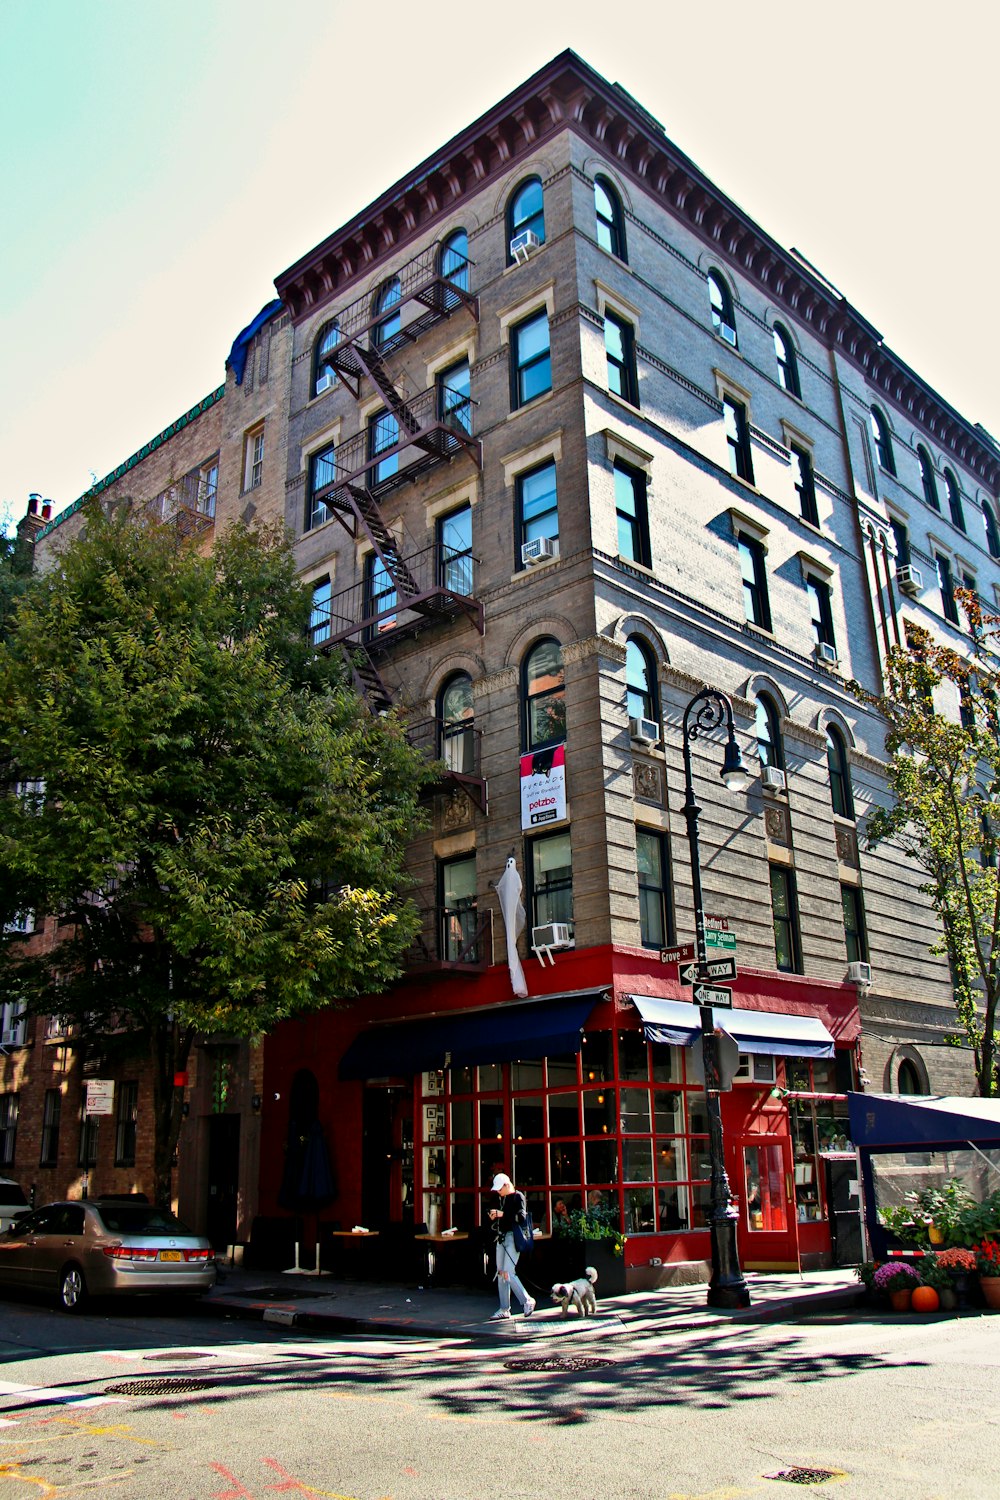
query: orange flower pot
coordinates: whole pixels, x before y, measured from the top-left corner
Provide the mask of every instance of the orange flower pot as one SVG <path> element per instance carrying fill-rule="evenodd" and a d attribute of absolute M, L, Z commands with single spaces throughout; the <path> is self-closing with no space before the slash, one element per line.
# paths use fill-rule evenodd
<path fill-rule="evenodd" d="M 984 1276 L 980 1275 L 980 1284 L 987 1306 L 994 1310 L 1000 1310 L 1000 1277 L 994 1276 Z"/>
<path fill-rule="evenodd" d="M 899 1312 L 910 1311 L 913 1295 L 913 1291 L 908 1288 L 889 1292 L 890 1303 L 893 1310 Z"/>

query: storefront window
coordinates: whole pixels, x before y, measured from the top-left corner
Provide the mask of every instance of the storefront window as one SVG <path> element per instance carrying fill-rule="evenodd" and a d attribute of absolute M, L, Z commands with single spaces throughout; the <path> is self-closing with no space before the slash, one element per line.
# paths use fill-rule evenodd
<path fill-rule="evenodd" d="M 788 1103 L 794 1165 L 794 1184 L 796 1213 L 799 1224 L 827 1219 L 825 1157 L 853 1150 L 850 1138 L 847 1100 L 816 1098 L 789 1098 Z M 786 1086 L 791 1091 L 819 1095 L 836 1093 L 837 1089 L 836 1064 L 834 1059 L 787 1061 L 785 1067 Z"/>

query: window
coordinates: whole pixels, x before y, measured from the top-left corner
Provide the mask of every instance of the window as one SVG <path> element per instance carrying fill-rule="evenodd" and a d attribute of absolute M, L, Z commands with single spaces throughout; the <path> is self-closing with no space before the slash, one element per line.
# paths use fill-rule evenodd
<path fill-rule="evenodd" d="M 473 591 L 472 512 L 471 504 L 467 504 L 437 519 L 436 538 L 441 584 L 458 595 L 469 596 Z"/>
<path fill-rule="evenodd" d="M 520 566 L 521 549 L 525 543 L 541 538 L 556 542 L 559 536 L 556 467 L 552 461 L 517 477 L 516 488 L 518 511 L 518 562 Z"/>
<path fill-rule="evenodd" d="M 523 671 L 524 735 L 525 749 L 530 751 L 562 743 L 566 737 L 565 677 L 560 644 L 553 638 L 542 638 L 532 649 L 525 660 Z"/>
<path fill-rule="evenodd" d="M 868 948 L 861 888 L 853 885 L 841 885 L 841 894 L 848 962 L 868 961 Z"/>
<path fill-rule="evenodd" d="M 832 613 L 832 592 L 829 584 L 809 575 L 806 580 L 806 589 L 809 600 L 813 641 L 816 646 L 826 645 L 836 650 Z"/>
<path fill-rule="evenodd" d="M 477 922 L 476 856 L 472 854 L 440 863 L 439 872 L 442 925 L 440 957 L 447 962 L 471 961 L 474 956 L 470 951 L 475 945 Z"/>
<path fill-rule="evenodd" d="M 780 731 L 780 722 L 777 709 L 772 699 L 764 693 L 757 697 L 755 707 L 755 730 L 758 754 L 761 765 L 784 769 L 783 748 Z"/>
<path fill-rule="evenodd" d="M 916 1067 L 910 1059 L 904 1059 L 899 1066 L 897 1077 L 897 1094 L 902 1095 L 919 1095 L 925 1092 Z"/>
<path fill-rule="evenodd" d="M 777 865 L 770 865 L 770 883 L 776 962 L 777 969 L 782 972 L 802 973 L 801 947 L 798 922 L 797 901 L 794 872 L 786 867 Z"/>
<path fill-rule="evenodd" d="M 933 462 L 927 449 L 921 445 L 917 449 L 923 492 L 926 503 L 936 511 L 940 511 L 940 504 L 936 484 Z"/>
<path fill-rule="evenodd" d="M 895 476 L 896 472 L 889 426 L 884 414 L 876 407 L 871 408 L 871 422 L 878 462 L 881 467 L 890 474 Z"/>
<path fill-rule="evenodd" d="M 15 1093 L 0 1094 L 0 1166 L 10 1166 L 14 1164 L 19 1103 L 19 1095 Z"/>
<path fill-rule="evenodd" d="M 309 629 L 310 640 L 313 645 L 318 645 L 328 640 L 331 634 L 331 618 L 332 584 L 330 579 L 326 578 L 313 585 Z"/>
<path fill-rule="evenodd" d="M 794 396 L 801 399 L 801 393 L 796 355 L 793 343 L 786 329 L 780 324 L 775 324 L 773 334 L 780 386 Z"/>
<path fill-rule="evenodd" d="M 45 807 L 46 783 L 43 778 L 27 778 L 14 783 L 14 795 L 22 805 L 22 810 L 26 815 L 39 816 Z"/>
<path fill-rule="evenodd" d="M 944 474 L 946 491 L 948 496 L 950 516 L 953 524 L 964 533 L 966 529 L 964 514 L 958 482 L 952 470 L 946 469 Z"/>
<path fill-rule="evenodd" d="M 957 603 L 954 592 L 954 582 L 950 560 L 941 554 L 935 554 L 935 561 L 944 617 L 951 623 L 956 626 L 960 623 Z"/>
<path fill-rule="evenodd" d="M 550 340 L 548 314 L 542 310 L 511 329 L 511 362 L 512 406 L 516 409 L 551 389 Z"/>
<path fill-rule="evenodd" d="M 439 264 L 440 275 L 458 290 L 468 291 L 470 282 L 470 264 L 468 256 L 469 245 L 467 232 L 462 228 L 451 233 L 442 243 Z"/>
<path fill-rule="evenodd" d="M 896 550 L 896 565 L 897 569 L 910 566 L 911 562 L 911 553 L 908 533 L 905 524 L 894 517 L 890 517 L 890 523 Z"/>
<path fill-rule="evenodd" d="M 713 270 L 709 272 L 707 278 L 713 328 L 716 334 L 734 348 L 738 347 L 732 298 L 727 284 L 719 273 Z"/>
<path fill-rule="evenodd" d="M 811 455 L 806 449 L 791 444 L 790 450 L 794 485 L 799 501 L 800 514 L 805 521 L 818 528 L 819 523 L 814 474 Z"/>
<path fill-rule="evenodd" d="M 634 406 L 638 406 L 638 385 L 634 345 L 634 332 L 631 325 L 610 312 L 605 312 L 604 324 L 608 386 L 609 390 Z"/>
<path fill-rule="evenodd" d="M 744 405 L 727 396 L 723 400 L 723 412 L 727 441 L 730 473 L 750 484 L 754 484 L 754 479 L 747 412 Z"/>
<path fill-rule="evenodd" d="M 59 1133 L 61 1114 L 61 1105 L 62 1097 L 59 1089 L 48 1089 L 45 1093 L 43 1110 L 39 1165 L 50 1166 L 57 1164 L 58 1159 Z"/>
<path fill-rule="evenodd" d="M 656 670 L 653 656 L 648 646 L 637 637 L 631 636 L 626 641 L 626 696 L 627 714 L 630 719 L 646 719 L 659 724 L 659 712 L 656 688 Z"/>
<path fill-rule="evenodd" d="M 397 418 L 392 412 L 383 411 L 368 418 L 368 456 L 370 460 L 378 460 L 368 472 L 369 486 L 373 488 L 398 474 L 399 460 L 399 453 L 395 452 L 383 459 L 379 459 L 379 455 L 396 447 L 399 440 L 399 427 Z"/>
<path fill-rule="evenodd" d="M 530 844 L 531 908 L 531 927 L 557 922 L 569 924 L 572 937 L 573 926 L 572 903 L 572 872 L 570 832 L 566 830 L 533 839 Z"/>
<path fill-rule="evenodd" d="M 765 548 L 760 539 L 741 533 L 737 537 L 742 579 L 744 607 L 747 621 L 769 631 L 771 627 L 765 563 Z"/>
<path fill-rule="evenodd" d="M 996 559 L 1000 559 L 1000 534 L 995 513 L 989 501 L 985 500 L 982 503 L 982 512 L 987 544 L 991 556 Z"/>
<path fill-rule="evenodd" d="M 646 475 L 616 459 L 614 466 L 614 474 L 618 551 L 620 557 L 647 567 L 651 565 L 646 496 Z"/>
<path fill-rule="evenodd" d="M 117 1093 L 115 1160 L 115 1166 L 134 1166 L 136 1158 L 136 1138 L 138 1083 L 134 1081 L 126 1081 L 118 1084 Z"/>
<path fill-rule="evenodd" d="M 20 1047 L 24 1045 L 27 1025 L 26 1015 L 22 1013 L 21 1003 L 15 1001 L 0 1002 L 0 1045 L 8 1047 Z"/>
<path fill-rule="evenodd" d="M 465 358 L 437 375 L 438 407 L 439 419 L 454 428 L 472 434 L 472 420 L 470 372 L 469 360 Z"/>
<path fill-rule="evenodd" d="M 527 231 L 533 232 L 542 244 L 545 240 L 544 201 L 541 180 L 537 177 L 531 177 L 521 183 L 509 199 L 507 215 L 508 264 L 513 264 L 513 257 L 510 252 L 510 242 L 519 235 Z"/>
<path fill-rule="evenodd" d="M 196 503 L 196 508 L 199 513 L 211 518 L 215 517 L 218 486 L 219 467 L 217 459 L 213 459 L 199 469 Z"/>
<path fill-rule="evenodd" d="M 337 378 L 335 366 L 330 358 L 339 341 L 339 325 L 336 319 L 324 324 L 320 330 L 315 343 L 312 396 L 318 396 L 335 384 Z"/>
<path fill-rule="evenodd" d="M 854 808 L 846 743 L 839 729 L 831 726 L 827 730 L 827 755 L 832 807 L 835 814 L 845 818 L 854 818 Z"/>
<path fill-rule="evenodd" d="M 245 493 L 261 485 L 264 454 L 264 429 L 263 424 L 246 435 L 245 444 L 243 489 Z"/>
<path fill-rule="evenodd" d="M 599 175 L 595 180 L 594 189 L 598 244 L 609 253 L 627 263 L 626 243 L 623 212 L 619 196 L 607 178 Z"/>
<path fill-rule="evenodd" d="M 101 1117 L 96 1115 L 87 1115 L 84 1108 L 81 1117 L 81 1125 L 78 1158 L 78 1165 L 87 1168 L 95 1166 L 98 1159 L 99 1129 Z"/>
<path fill-rule="evenodd" d="M 439 754 L 449 770 L 457 774 L 475 774 L 474 705 L 472 679 L 467 673 L 459 672 L 447 679 L 440 692 L 438 709 L 440 740 Z"/>
<path fill-rule="evenodd" d="M 394 627 L 396 622 L 395 613 L 397 598 L 394 581 L 379 556 L 373 552 L 365 557 L 363 591 L 363 613 L 365 618 L 371 622 L 365 630 L 365 639 L 371 642 L 378 634 Z"/>
<path fill-rule="evenodd" d="M 670 894 L 670 871 L 668 843 L 664 834 L 655 830 L 637 827 L 636 838 L 641 943 L 643 947 L 661 949 L 673 942 L 673 927 Z"/>
<path fill-rule="evenodd" d="M 401 290 L 399 278 L 394 275 L 382 284 L 375 296 L 373 310 L 378 321 L 372 335 L 374 348 L 390 353 L 401 326 L 400 310 L 401 300 Z"/>

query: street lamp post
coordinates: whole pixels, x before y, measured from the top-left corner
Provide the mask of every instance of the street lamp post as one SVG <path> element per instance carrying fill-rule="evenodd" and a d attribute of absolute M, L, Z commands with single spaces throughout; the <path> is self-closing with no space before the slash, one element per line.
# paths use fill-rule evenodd
<path fill-rule="evenodd" d="M 750 1302 L 749 1291 L 740 1268 L 736 1234 L 737 1215 L 725 1166 L 720 1097 L 719 1051 L 711 1005 L 700 1008 L 711 1167 L 711 1197 L 709 1215 L 712 1267 L 707 1300 L 709 1306 L 724 1308 L 746 1307 Z M 698 824 L 701 809 L 695 797 L 692 772 L 691 743 L 725 725 L 727 735 L 721 776 L 728 790 L 744 790 L 749 780 L 735 736 L 732 706 L 725 694 L 706 687 L 689 702 L 683 718 L 683 750 L 685 781 L 684 814 L 687 822 L 696 928 L 696 959 L 702 975 L 707 959 Z"/>

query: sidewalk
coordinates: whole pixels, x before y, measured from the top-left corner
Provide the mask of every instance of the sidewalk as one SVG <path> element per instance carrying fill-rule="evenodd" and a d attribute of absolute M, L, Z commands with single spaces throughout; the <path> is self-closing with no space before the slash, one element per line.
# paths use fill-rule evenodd
<path fill-rule="evenodd" d="M 253 1319 L 312 1331 L 494 1339 L 535 1339 L 580 1334 L 601 1337 L 626 1333 L 674 1332 L 724 1323 L 782 1322 L 853 1307 L 861 1290 L 852 1269 L 842 1269 L 803 1273 L 746 1273 L 751 1307 L 732 1311 L 707 1307 L 707 1283 L 680 1286 L 601 1299 L 599 1284 L 597 1318 L 562 1317 L 559 1307 L 540 1295 L 533 1317 L 490 1322 L 490 1315 L 497 1306 L 496 1292 L 459 1286 L 424 1287 L 335 1279 L 328 1275 L 293 1274 L 227 1269 L 214 1291 L 194 1305 L 208 1317 Z"/>

